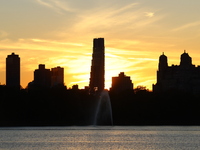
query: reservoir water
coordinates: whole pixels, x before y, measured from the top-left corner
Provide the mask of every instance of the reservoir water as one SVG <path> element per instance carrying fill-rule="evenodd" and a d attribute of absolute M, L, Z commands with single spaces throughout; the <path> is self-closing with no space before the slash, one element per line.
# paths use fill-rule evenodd
<path fill-rule="evenodd" d="M 103 127 L 97 126 L 95 127 L 91 126 L 86 127 L 0 127 L 0 150 L 65 150 L 125 150 L 129 150 L 131 149 L 138 150 L 195 150 L 200 149 L 200 127 L 196 126 L 183 127 L 179 126 L 141 126 L 143 127 L 131 126 L 127 127 L 123 126 L 112 126 Z"/>

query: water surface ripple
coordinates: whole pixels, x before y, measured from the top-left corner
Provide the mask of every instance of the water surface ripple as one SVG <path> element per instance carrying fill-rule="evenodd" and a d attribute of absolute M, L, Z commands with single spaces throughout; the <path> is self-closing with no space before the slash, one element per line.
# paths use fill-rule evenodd
<path fill-rule="evenodd" d="M 105 127 L 95 126 L 97 127 L 89 126 L 87 127 L 4 127 L 0 128 L 0 149 L 27 150 L 64 150 L 80 150 L 84 149 L 91 150 L 124 150 L 128 149 L 143 150 L 173 150 L 191 150 L 200 149 L 200 127 L 195 126 L 189 127 L 185 126 L 185 127 L 176 126 L 176 127 L 171 126 L 155 127 L 144 126 L 142 127 L 123 127 L 115 126 L 113 127 L 109 126 Z"/>

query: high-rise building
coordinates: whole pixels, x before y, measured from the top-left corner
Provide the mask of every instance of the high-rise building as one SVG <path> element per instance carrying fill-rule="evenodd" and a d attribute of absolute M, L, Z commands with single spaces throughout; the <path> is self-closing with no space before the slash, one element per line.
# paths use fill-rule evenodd
<path fill-rule="evenodd" d="M 169 92 L 173 91 L 188 92 L 195 94 L 200 92 L 200 66 L 196 66 L 192 64 L 192 59 L 189 55 L 189 54 L 184 51 L 180 58 L 180 65 L 176 65 L 168 66 L 167 58 L 168 57 L 164 55 L 164 52 L 159 58 L 159 62 L 157 74 L 157 82 L 154 86 L 153 84 L 153 91 L 156 92 Z"/>
<path fill-rule="evenodd" d="M 62 85 L 64 85 L 64 68 L 62 68 L 58 66 L 59 67 L 52 68 L 51 71 L 51 86 Z"/>
<path fill-rule="evenodd" d="M 7 56 L 6 61 L 6 86 L 20 89 L 20 58 L 17 54 L 16 56 L 15 53 L 11 53 L 13 54 Z"/>
<path fill-rule="evenodd" d="M 133 90 L 133 85 L 132 81 L 129 76 L 127 76 L 123 73 L 125 72 L 120 72 L 119 76 L 117 77 L 112 77 L 112 86 L 110 90 L 117 92 L 120 92 L 128 90 Z"/>
<path fill-rule="evenodd" d="M 89 84 L 90 92 L 100 91 L 104 90 L 104 75 L 105 69 L 104 71 L 105 55 L 104 38 L 96 38 L 94 39 L 93 40 L 93 49 L 92 60 L 90 76 L 90 82 Z"/>
<path fill-rule="evenodd" d="M 49 88 L 51 85 L 51 73 L 50 69 L 45 69 L 45 65 L 44 64 L 40 64 L 39 67 L 39 69 L 36 69 L 34 72 L 34 85 L 37 86 L 44 88 Z"/>

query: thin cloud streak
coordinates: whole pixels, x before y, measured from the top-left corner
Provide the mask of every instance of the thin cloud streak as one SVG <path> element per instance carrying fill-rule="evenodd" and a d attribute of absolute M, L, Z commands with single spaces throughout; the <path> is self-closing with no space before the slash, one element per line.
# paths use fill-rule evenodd
<path fill-rule="evenodd" d="M 171 31 L 178 31 L 187 29 L 192 27 L 199 26 L 200 26 L 200 21 L 195 22 L 189 23 L 174 29 Z"/>
<path fill-rule="evenodd" d="M 14 50 L 21 49 L 31 51 L 29 50 L 36 51 L 46 51 L 65 52 L 72 53 L 76 54 L 81 52 L 79 51 L 72 51 L 72 49 L 80 49 L 84 47 L 85 47 L 85 45 L 81 43 L 74 43 L 60 42 L 48 40 L 34 39 L 20 39 L 16 41 L 14 41 L 7 39 L 8 40 L 4 40 L 0 41 L 1 47 L 3 49 L 10 49 Z M 85 53 L 89 52 L 87 51 L 82 51 L 81 54 L 84 52 Z"/>
<path fill-rule="evenodd" d="M 37 0 L 35 1 L 39 3 L 38 4 L 45 6 L 51 9 L 60 14 L 64 14 L 63 13 L 62 11 L 69 12 L 73 12 L 76 10 L 74 9 L 73 9 L 69 6 L 68 5 L 65 0 L 65 2 L 64 2 L 60 0 Z"/>
<path fill-rule="evenodd" d="M 80 43 L 73 43 L 61 42 L 53 41 L 38 39 L 30 39 L 35 42 L 48 43 L 62 45 L 67 45 L 80 46 L 84 46 L 84 44 Z"/>
<path fill-rule="evenodd" d="M 100 25 L 102 29 L 103 28 L 112 28 L 118 25 L 127 24 L 125 23 L 130 22 L 138 18 L 139 17 L 137 14 L 133 14 L 137 12 L 133 9 L 130 9 L 137 5 L 139 4 L 137 3 L 133 3 L 133 4 L 125 6 L 121 8 L 116 7 L 102 8 L 97 9 L 97 8 L 86 11 L 86 12 L 79 16 L 80 17 L 80 21 L 74 28 L 79 30 L 84 31 L 84 29 L 89 29 L 94 28 L 99 29 Z M 103 9 L 104 11 L 101 10 Z"/>
<path fill-rule="evenodd" d="M 53 6 L 48 3 L 47 3 L 42 0 L 35 0 L 40 4 L 46 6 L 46 7 L 53 8 Z"/>

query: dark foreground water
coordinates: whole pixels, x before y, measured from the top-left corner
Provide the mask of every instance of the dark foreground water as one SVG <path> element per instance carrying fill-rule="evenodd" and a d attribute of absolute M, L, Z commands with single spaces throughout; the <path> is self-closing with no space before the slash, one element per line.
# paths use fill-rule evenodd
<path fill-rule="evenodd" d="M 0 128 L 0 149 L 2 150 L 6 149 L 21 150 L 75 150 L 81 149 L 86 150 L 111 149 L 115 150 L 119 149 L 124 150 L 124 149 L 147 150 L 194 150 L 200 149 L 200 127 L 169 127 L 171 126 L 163 127 L 99 127 L 92 127 L 87 127 L 18 127 Z"/>

